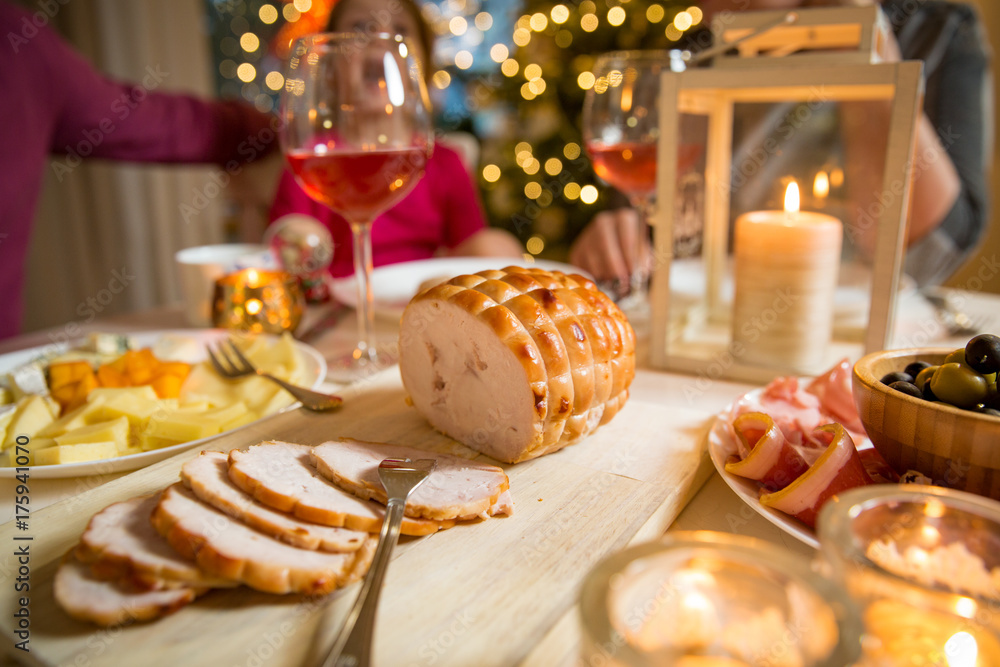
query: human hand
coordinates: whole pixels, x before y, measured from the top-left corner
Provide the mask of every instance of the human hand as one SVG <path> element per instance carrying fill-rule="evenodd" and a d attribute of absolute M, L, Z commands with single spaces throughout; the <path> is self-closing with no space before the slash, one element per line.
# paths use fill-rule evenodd
<path fill-rule="evenodd" d="M 623 295 L 628 292 L 632 276 L 639 275 L 644 280 L 649 273 L 652 265 L 652 252 L 645 224 L 635 209 L 625 208 L 598 213 L 590 222 L 570 248 L 570 262 L 590 273 L 598 282 L 615 281 L 617 291 Z"/>

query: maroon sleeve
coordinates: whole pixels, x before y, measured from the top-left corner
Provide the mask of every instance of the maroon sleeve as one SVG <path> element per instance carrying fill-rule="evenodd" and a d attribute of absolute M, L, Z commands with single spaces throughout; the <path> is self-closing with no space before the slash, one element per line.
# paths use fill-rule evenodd
<path fill-rule="evenodd" d="M 440 183 L 443 187 L 439 188 L 445 221 L 445 233 L 444 244 L 449 248 L 453 248 L 487 226 L 483 213 L 483 208 L 477 192 L 465 167 L 457 153 L 449 148 L 438 146 L 435 150 L 440 153 L 441 166 Z"/>
<path fill-rule="evenodd" d="M 118 82 L 102 75 L 49 28 L 43 28 L 36 39 L 24 47 L 33 51 L 31 57 L 41 59 L 59 106 L 51 153 L 143 162 L 176 162 L 225 164 L 233 159 L 242 164 L 277 149 L 277 141 L 271 117 L 242 102 L 205 100 L 191 95 L 161 92 L 160 88 L 171 85 L 171 72 L 157 65 L 148 65 L 141 80 L 131 83 Z"/>

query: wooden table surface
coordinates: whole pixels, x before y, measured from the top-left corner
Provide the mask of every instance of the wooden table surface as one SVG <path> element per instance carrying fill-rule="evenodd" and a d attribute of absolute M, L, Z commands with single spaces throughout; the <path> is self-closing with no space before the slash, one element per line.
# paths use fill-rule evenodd
<path fill-rule="evenodd" d="M 632 543 L 654 539 L 666 530 L 709 529 L 763 538 L 809 556 L 813 550 L 760 516 L 729 489 L 705 455 L 705 433 L 715 414 L 750 389 L 750 385 L 640 369 L 627 408 L 596 435 L 557 454 L 507 468 L 516 505 L 515 516 L 452 529 L 427 538 L 406 541 L 393 557 L 379 614 L 378 665 L 568 665 L 578 663 L 579 632 L 574 598 L 585 573 L 601 558 Z M 318 601 L 292 596 L 277 598 L 246 590 L 216 591 L 167 619 L 118 630 L 100 630 L 72 621 L 55 608 L 50 591 L 54 562 L 71 546 L 92 514 L 108 504 L 176 482 L 179 466 L 195 453 L 190 451 L 134 473 L 31 482 L 31 605 L 32 615 L 31 654 L 12 650 L 12 593 L 0 605 L 3 651 L 24 664 L 299 665 L 307 658 L 311 647 L 325 642 L 319 627 L 336 627 L 352 600 L 356 586 Z M 298 411 L 275 416 L 213 441 L 211 448 L 224 450 L 272 437 L 315 443 L 339 435 L 384 439 L 434 449 L 462 447 L 432 431 L 404 400 L 397 373 L 389 370 L 370 382 L 344 390 L 350 399 L 340 413 L 321 417 Z M 917 298 L 903 298 L 893 347 L 952 342 Z M 177 327 L 179 309 L 163 309 L 88 325 L 87 330 L 132 331 Z M 332 358 L 351 347 L 354 338 L 353 317 L 347 313 L 334 328 L 311 342 L 325 357 Z M 0 588 L 11 592 L 16 571 L 13 522 L 0 527 Z M 0 353 L 50 342 L 61 328 L 0 342 Z M 972 311 L 997 315 L 1000 298 L 968 293 L 965 303 Z M 13 511 L 14 484 L 0 479 L 0 521 L 9 521 Z M 395 337 L 391 322 L 378 325 L 383 339 Z"/>

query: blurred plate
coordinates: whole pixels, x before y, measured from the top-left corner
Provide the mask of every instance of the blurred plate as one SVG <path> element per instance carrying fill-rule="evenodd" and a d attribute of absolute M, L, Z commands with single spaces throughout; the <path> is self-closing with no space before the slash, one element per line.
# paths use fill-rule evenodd
<path fill-rule="evenodd" d="M 40 466 L 31 466 L 29 476 L 36 479 L 62 478 L 102 474 L 134 470 L 167 458 L 181 451 L 199 446 L 217 436 L 206 438 L 136 454 L 88 462 Z M 216 329 L 181 329 L 173 330 L 145 331 L 128 335 L 137 347 L 151 347 L 160 359 L 198 363 L 206 359 L 205 344 L 225 339 L 229 332 Z M 5 373 L 44 354 L 61 353 L 83 342 L 73 342 L 42 346 L 0 355 L 0 375 Z M 299 341 L 294 341 L 295 346 L 302 356 L 306 374 L 305 385 L 315 389 L 326 379 L 326 362 L 317 350 Z M 0 479 L 14 479 L 16 468 L 0 466 Z M 279 412 L 283 412 L 300 406 L 297 401 Z M 266 337 L 276 340 L 275 336 Z"/>
<path fill-rule="evenodd" d="M 794 517 L 759 503 L 760 486 L 756 481 L 729 473 L 725 469 L 725 464 L 729 456 L 737 454 L 737 444 L 730 430 L 728 418 L 737 402 L 744 399 L 754 399 L 757 403 L 765 388 L 758 388 L 746 394 L 729 406 L 715 418 L 708 435 L 708 450 L 712 461 L 719 474 L 729 487 L 748 505 L 759 514 L 785 532 L 814 548 L 819 548 L 819 543 L 814 530 Z"/>
<path fill-rule="evenodd" d="M 372 276 L 372 285 L 375 313 L 380 316 L 398 319 L 410 300 L 425 282 L 439 278 L 442 282 L 459 275 L 471 274 L 484 270 L 500 269 L 512 265 L 539 268 L 547 270 L 588 275 L 583 270 L 568 264 L 544 260 L 528 263 L 515 258 L 462 257 L 458 258 L 436 258 L 385 265 L 374 269 Z M 357 304 L 356 280 L 352 277 L 333 280 L 332 293 L 338 301 L 352 307 Z"/>

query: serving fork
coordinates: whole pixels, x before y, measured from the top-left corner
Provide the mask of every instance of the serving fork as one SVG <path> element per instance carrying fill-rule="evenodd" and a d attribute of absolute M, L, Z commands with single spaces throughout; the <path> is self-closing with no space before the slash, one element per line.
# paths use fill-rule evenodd
<path fill-rule="evenodd" d="M 342 403 L 342 399 L 338 396 L 321 393 L 299 386 L 291 384 L 257 368 L 246 357 L 230 339 L 218 342 L 216 350 L 209 344 L 205 345 L 210 360 L 216 371 L 222 376 L 228 379 L 234 379 L 252 375 L 256 375 L 275 382 L 302 403 L 303 407 L 313 411 L 326 411 L 339 407 Z"/>
<path fill-rule="evenodd" d="M 371 647 L 376 612 L 381 588 L 390 555 L 398 540 L 406 502 L 409 496 L 427 477 L 437 464 L 433 459 L 384 459 L 378 467 L 379 478 L 387 494 L 387 504 L 378 544 L 371 566 L 356 600 L 327 658 L 321 663 L 322 667 L 369 667 L 371 660 Z"/>

